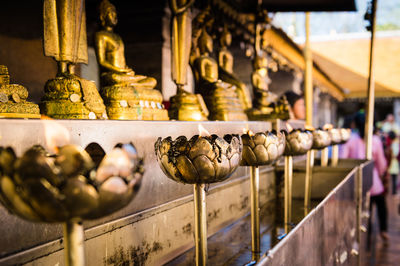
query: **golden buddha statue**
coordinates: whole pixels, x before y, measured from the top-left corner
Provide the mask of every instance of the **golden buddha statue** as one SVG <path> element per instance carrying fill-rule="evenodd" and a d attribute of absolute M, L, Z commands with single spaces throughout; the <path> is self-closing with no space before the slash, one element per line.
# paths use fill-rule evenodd
<path fill-rule="evenodd" d="M 232 54 L 228 48 L 231 44 L 232 40 L 232 37 L 227 27 L 225 26 L 221 35 L 220 40 L 220 49 L 218 54 L 219 76 L 224 82 L 230 83 L 236 86 L 236 92 L 241 102 L 242 106 L 244 110 L 248 110 L 252 107 L 251 98 L 247 88 L 245 84 L 239 80 L 233 72 L 233 63 L 234 59 Z"/>
<path fill-rule="evenodd" d="M 87 47 L 85 7 L 84 0 L 44 0 L 44 51 L 46 56 L 54 57 L 58 64 L 58 72 L 57 77 L 46 82 L 45 89 L 45 94 L 41 103 L 41 111 L 45 114 L 54 118 L 69 119 L 86 119 L 107 118 L 103 101 L 98 92 L 94 82 L 79 77 L 74 74 L 74 65 L 78 63 L 88 63 Z"/>
<path fill-rule="evenodd" d="M 234 85 L 220 80 L 218 74 L 218 64 L 209 54 L 213 49 L 213 43 L 212 39 L 207 33 L 204 27 L 198 41 L 198 47 L 200 52 L 200 56 L 194 60 L 193 68 L 196 80 L 196 89 L 203 97 L 210 113 L 209 118 L 211 120 L 235 121 L 247 120 L 247 116 L 245 114 Z"/>
<path fill-rule="evenodd" d="M 195 0 L 170 0 L 170 8 L 172 12 L 171 25 L 171 52 L 172 64 L 171 68 L 172 78 L 177 86 L 177 94 L 170 98 L 169 116 L 171 119 L 191 121 L 202 121 L 207 120 L 208 112 L 203 99 L 201 95 L 191 93 L 185 90 L 184 87 L 187 83 L 187 72 L 189 65 L 189 59 L 191 43 L 191 19 L 190 8 L 194 1 Z"/>
<path fill-rule="evenodd" d="M 97 60 L 101 70 L 101 94 L 106 103 L 108 115 L 110 119 L 147 120 L 168 120 L 168 113 L 163 107 L 162 103 L 163 99 L 161 93 L 157 90 L 152 89 L 157 85 L 156 79 L 137 74 L 125 64 L 124 44 L 120 36 L 113 32 L 113 28 L 117 25 L 117 15 L 115 6 L 107 0 L 103 0 L 100 4 L 100 19 L 102 30 L 96 33 L 95 38 L 95 44 Z"/>
<path fill-rule="evenodd" d="M 3 65 L 0 65 L 0 118 L 40 118 L 40 114 L 39 105 L 26 101 L 28 94 L 28 90 L 21 85 L 15 84 L 10 84 L 10 78 L 7 67 Z"/>
<path fill-rule="evenodd" d="M 250 120 L 269 120 L 278 118 L 285 120 L 289 119 L 289 104 L 284 96 L 278 99 L 277 95 L 269 91 L 269 85 L 271 81 L 268 75 L 268 61 L 267 56 L 265 52 L 261 51 L 256 56 L 253 62 L 253 67 L 254 69 L 252 73 L 251 78 L 253 89 L 254 96 L 253 103 L 253 108 L 247 112 Z"/>

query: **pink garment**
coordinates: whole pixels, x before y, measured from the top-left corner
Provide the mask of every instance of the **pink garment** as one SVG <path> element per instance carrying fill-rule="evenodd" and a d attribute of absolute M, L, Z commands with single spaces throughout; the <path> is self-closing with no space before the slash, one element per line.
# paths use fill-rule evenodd
<path fill-rule="evenodd" d="M 383 145 L 379 137 L 374 135 L 372 139 L 372 159 L 374 160 L 373 179 L 373 184 L 370 190 L 372 196 L 380 194 L 384 192 L 384 187 L 380 178 L 384 173 L 387 167 L 387 163 L 384 154 Z M 365 159 L 365 145 L 363 140 L 358 134 L 353 132 L 348 142 L 341 146 L 340 153 L 340 158 Z"/>

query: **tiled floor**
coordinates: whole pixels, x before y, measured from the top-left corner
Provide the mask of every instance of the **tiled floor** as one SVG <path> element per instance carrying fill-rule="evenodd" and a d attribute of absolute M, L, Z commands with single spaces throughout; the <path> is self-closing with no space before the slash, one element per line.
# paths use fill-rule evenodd
<path fill-rule="evenodd" d="M 388 210 L 388 228 L 389 240 L 386 242 L 379 236 L 376 216 L 374 216 L 374 235 L 372 238 L 372 243 L 376 242 L 375 243 L 375 250 L 372 249 L 369 255 L 370 256 L 369 265 L 384 266 L 395 266 L 400 265 L 400 214 L 399 212 L 400 196 L 399 194 L 395 196 L 391 195 L 387 195 L 386 199 Z"/>

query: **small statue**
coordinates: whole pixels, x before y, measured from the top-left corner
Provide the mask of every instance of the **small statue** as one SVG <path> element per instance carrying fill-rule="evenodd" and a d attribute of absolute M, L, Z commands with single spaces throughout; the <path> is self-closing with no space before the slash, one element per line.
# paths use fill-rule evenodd
<path fill-rule="evenodd" d="M 196 89 L 203 97 L 210 112 L 209 120 L 235 121 L 247 120 L 247 116 L 244 112 L 243 108 L 236 91 L 236 87 L 219 79 L 218 72 L 218 64 L 209 54 L 213 49 L 213 42 L 204 27 L 198 41 L 198 47 L 200 52 L 200 56 L 194 60 L 193 67 L 196 80 Z"/>
<path fill-rule="evenodd" d="M 88 63 L 87 47 L 85 7 L 85 0 L 44 0 L 44 51 L 46 56 L 54 57 L 58 64 L 58 70 L 57 77 L 48 81 L 45 86 L 45 94 L 41 102 L 42 111 L 47 115 L 54 118 L 69 119 L 86 119 L 107 118 L 105 111 L 105 107 L 94 83 L 79 77 L 74 74 L 74 65 L 78 63 Z"/>
<path fill-rule="evenodd" d="M 15 84 L 10 84 L 10 78 L 7 67 L 3 65 L 0 65 L 0 118 L 40 118 L 40 113 L 38 105 L 27 101 L 26 100 L 28 96 L 28 90 L 21 85 Z"/>
<path fill-rule="evenodd" d="M 286 120 L 289 119 L 289 104 L 284 96 L 278 99 L 277 95 L 269 91 L 269 85 L 271 81 L 268 75 L 268 62 L 267 55 L 262 50 L 255 58 L 253 64 L 254 69 L 251 77 L 253 88 L 254 97 L 253 102 L 253 108 L 249 110 L 248 115 L 251 120 L 268 120 L 277 118 Z"/>
<path fill-rule="evenodd" d="M 160 92 L 153 89 L 157 83 L 156 79 L 137 74 L 125 64 L 124 44 L 120 36 L 113 32 L 113 28 L 117 25 L 117 15 L 115 6 L 107 0 L 103 0 L 100 5 L 100 18 L 102 30 L 96 33 L 95 40 L 96 55 L 101 71 L 101 85 L 102 83 L 101 93 L 106 102 L 108 115 L 110 119 L 149 120 L 168 120 L 168 115 L 162 104 L 163 99 Z"/>
<path fill-rule="evenodd" d="M 172 12 L 171 25 L 171 55 L 172 61 L 171 68 L 172 78 L 177 86 L 177 94 L 170 98 L 169 116 L 171 119 L 195 121 L 202 121 L 207 120 L 208 112 L 207 108 L 201 95 L 191 93 L 185 90 L 184 87 L 187 83 L 187 72 L 189 65 L 189 60 L 191 45 L 192 30 L 190 8 L 193 4 L 195 0 L 170 0 L 170 8 Z"/>
<path fill-rule="evenodd" d="M 238 79 L 233 72 L 233 63 L 234 59 L 232 54 L 228 48 L 231 44 L 232 40 L 232 37 L 226 25 L 223 30 L 222 34 L 220 38 L 220 45 L 221 47 L 218 54 L 219 74 L 220 78 L 224 81 L 232 84 L 236 86 L 236 91 L 241 102 L 242 106 L 244 110 L 248 110 L 252 107 L 251 98 L 249 94 L 248 90 L 245 84 Z"/>

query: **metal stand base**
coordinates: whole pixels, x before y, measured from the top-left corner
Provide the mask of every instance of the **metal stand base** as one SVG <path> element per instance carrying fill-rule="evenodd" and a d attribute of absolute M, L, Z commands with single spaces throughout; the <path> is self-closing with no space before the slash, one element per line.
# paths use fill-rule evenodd
<path fill-rule="evenodd" d="M 80 221 L 75 220 L 66 221 L 63 226 L 64 238 L 65 261 L 67 266 L 85 266 L 85 260 L 84 241 L 85 243 L 84 235 L 84 231 L 83 226 Z"/>
<path fill-rule="evenodd" d="M 207 264 L 207 223 L 206 219 L 207 215 L 206 209 L 206 205 L 205 184 L 193 184 L 194 192 L 194 199 L 195 221 L 195 239 L 196 261 L 196 266 L 203 266 Z"/>
<path fill-rule="evenodd" d="M 289 233 L 291 220 L 292 204 L 292 188 L 293 166 L 293 157 L 291 156 L 285 156 L 284 175 L 284 224 L 285 234 Z"/>
<path fill-rule="evenodd" d="M 338 165 L 339 155 L 339 146 L 337 145 L 333 145 L 332 148 L 332 158 L 331 163 L 332 161 L 331 165 L 335 167 L 336 166 Z"/>
<path fill-rule="evenodd" d="M 252 246 L 252 261 L 258 261 L 260 257 L 260 219 L 259 196 L 259 168 L 253 165 L 250 169 L 250 174 L 251 196 L 251 224 Z"/>
<path fill-rule="evenodd" d="M 311 207 L 311 192 L 312 182 L 312 178 L 313 172 L 312 174 L 314 163 L 314 150 L 309 150 L 307 153 L 306 172 L 304 201 L 304 212 L 305 216 L 307 215 Z"/>

